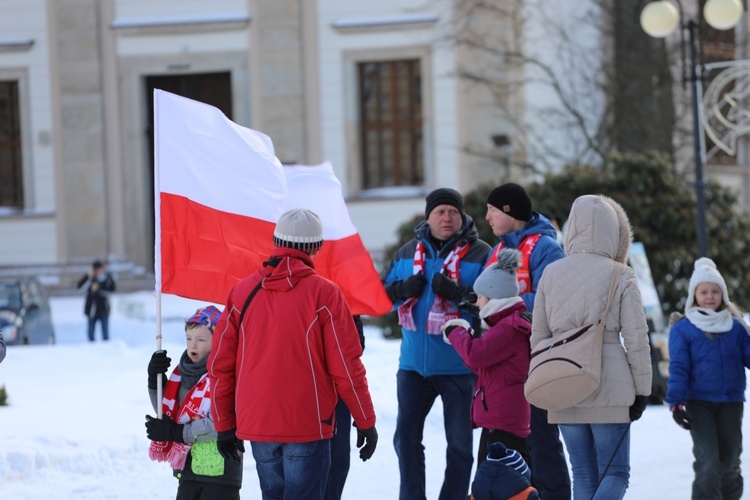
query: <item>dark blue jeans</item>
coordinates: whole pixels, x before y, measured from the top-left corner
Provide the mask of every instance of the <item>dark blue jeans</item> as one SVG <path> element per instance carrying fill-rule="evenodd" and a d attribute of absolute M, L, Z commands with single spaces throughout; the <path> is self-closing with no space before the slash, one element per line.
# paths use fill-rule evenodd
<path fill-rule="evenodd" d="M 107 341 L 108 339 L 108 316 L 100 316 L 96 317 L 88 317 L 88 335 L 89 341 L 93 342 L 95 339 L 95 325 L 98 320 L 101 324 L 102 336 L 102 340 Z"/>
<path fill-rule="evenodd" d="M 714 403 L 689 400 L 686 403 L 686 410 L 692 421 L 691 435 L 693 442 L 693 452 L 695 460 L 693 467 L 695 475 L 692 487 L 692 498 L 704 500 L 739 500 L 743 495 L 743 479 L 740 468 L 740 457 L 742 450 L 742 434 L 743 402 Z"/>
<path fill-rule="evenodd" d="M 571 500 L 571 482 L 562 444 L 560 440 L 558 426 L 554 424 L 549 424 L 547 418 L 547 411 L 531 405 L 530 435 L 528 436 L 527 441 L 531 463 L 528 464 L 532 472 L 531 484 L 538 490 L 540 497 L 546 500 Z"/>
<path fill-rule="evenodd" d="M 438 500 L 465 499 L 468 495 L 473 458 L 472 454 L 473 436 L 470 419 L 470 410 L 474 375 L 432 376 L 424 377 L 416 372 L 398 369 L 397 377 L 398 416 L 394 440 L 394 446 L 398 457 L 400 474 L 400 488 L 399 499 L 404 500 L 422 500 L 426 499 L 425 484 L 425 451 L 422 443 L 425 420 L 437 397 L 441 396 L 444 412 L 444 421 L 447 446 L 445 475 Z"/>
<path fill-rule="evenodd" d="M 287 443 L 251 442 L 252 453 L 256 464 L 263 500 L 288 500 L 292 499 L 309 500 L 322 500 L 330 462 L 330 439 L 303 443 Z"/>
<path fill-rule="evenodd" d="M 565 440 L 573 471 L 574 500 L 621 500 L 625 495 L 629 482 L 630 464 L 629 466 L 630 435 L 629 431 L 630 423 L 611 424 L 561 424 L 559 427 Z"/>
<path fill-rule="evenodd" d="M 335 418 L 336 424 L 335 434 L 330 441 L 331 455 L 331 462 L 324 497 L 325 500 L 340 500 L 350 467 L 351 440 L 351 430 L 352 424 L 350 411 L 343 401 L 339 399 L 336 409 L 336 414 Z"/>

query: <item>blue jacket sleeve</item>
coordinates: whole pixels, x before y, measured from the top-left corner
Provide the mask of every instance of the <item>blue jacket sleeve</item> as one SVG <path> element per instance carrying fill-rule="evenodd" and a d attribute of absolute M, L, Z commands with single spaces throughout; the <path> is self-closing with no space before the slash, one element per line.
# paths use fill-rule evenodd
<path fill-rule="evenodd" d="M 669 333 L 669 339 L 668 344 L 670 360 L 669 363 L 669 376 L 667 383 L 668 388 L 665 400 L 670 406 L 680 403 L 685 403 L 688 388 L 690 380 L 690 367 L 691 363 L 690 346 L 687 336 L 688 332 L 682 327 L 686 326 L 687 319 L 683 319 L 672 327 Z"/>

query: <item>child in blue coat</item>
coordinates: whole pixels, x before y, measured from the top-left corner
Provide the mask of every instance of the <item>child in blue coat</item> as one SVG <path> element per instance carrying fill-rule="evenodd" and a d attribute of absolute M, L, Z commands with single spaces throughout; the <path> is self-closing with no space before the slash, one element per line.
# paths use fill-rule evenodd
<path fill-rule="evenodd" d="M 740 499 L 744 490 L 740 467 L 740 456 L 742 449 L 742 421 L 746 384 L 745 368 L 750 368 L 750 338 L 739 313 L 728 298 L 726 285 L 714 262 L 706 257 L 696 261 L 690 281 L 684 318 L 673 324 L 669 335 L 670 373 L 666 400 L 678 425 L 690 431 L 693 440 L 694 468 L 695 475 L 692 487 L 692 498 L 704 500 L 715 499 Z"/>

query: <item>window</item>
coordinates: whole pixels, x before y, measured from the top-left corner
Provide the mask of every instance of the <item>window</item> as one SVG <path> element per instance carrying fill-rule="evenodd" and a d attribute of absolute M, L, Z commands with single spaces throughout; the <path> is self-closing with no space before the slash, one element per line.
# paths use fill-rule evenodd
<path fill-rule="evenodd" d="M 363 189 L 392 186 L 403 186 L 422 185 L 424 178 L 421 83 L 421 73 L 419 59 L 358 63 L 360 106 L 360 140 Z"/>
<path fill-rule="evenodd" d="M 22 166 L 19 98 L 17 81 L 0 81 L 0 206 L 23 208 L 24 203 L 23 196 L 23 185 Z"/>

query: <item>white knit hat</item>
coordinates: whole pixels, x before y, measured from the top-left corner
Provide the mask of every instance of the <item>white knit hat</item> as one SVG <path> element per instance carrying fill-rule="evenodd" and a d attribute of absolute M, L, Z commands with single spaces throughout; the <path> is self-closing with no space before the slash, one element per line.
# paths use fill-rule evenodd
<path fill-rule="evenodd" d="M 318 250 L 322 246 L 323 240 L 323 229 L 321 220 L 315 213 L 307 209 L 294 209 L 283 214 L 280 218 L 276 225 L 273 239 L 275 246 L 293 248 L 308 253 Z"/>
<path fill-rule="evenodd" d="M 516 270 L 519 266 L 520 257 L 520 253 L 517 249 L 509 248 L 505 248 L 498 252 L 497 261 L 486 268 L 475 281 L 473 288 L 475 293 L 491 299 L 500 299 L 518 296 L 519 292 Z"/>
<path fill-rule="evenodd" d="M 718 271 L 716 265 L 710 258 L 703 257 L 696 260 L 694 266 L 694 270 L 689 282 L 689 287 L 687 300 L 685 305 L 686 309 L 696 305 L 694 299 L 696 287 L 701 283 L 712 283 L 718 285 L 721 289 L 723 296 L 723 301 L 726 306 L 730 304 L 726 285 L 724 279 Z"/>

